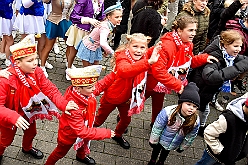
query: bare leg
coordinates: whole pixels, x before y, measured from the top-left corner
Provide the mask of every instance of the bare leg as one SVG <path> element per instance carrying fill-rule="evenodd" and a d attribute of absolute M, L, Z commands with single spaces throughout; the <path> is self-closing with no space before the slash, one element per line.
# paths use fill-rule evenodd
<path fill-rule="evenodd" d="M 41 59 L 41 65 L 39 66 L 45 66 L 46 61 L 48 57 L 50 51 L 51 51 L 56 40 L 56 37 L 55 39 L 51 39 L 51 40 L 47 38 L 46 39 L 45 44 L 46 42 L 44 49 L 42 51 L 40 59 Z"/>
<path fill-rule="evenodd" d="M 7 40 L 3 37 L 2 36 L 1 47 L 0 53 L 5 53 L 6 41 Z"/>
<path fill-rule="evenodd" d="M 67 58 L 68 64 L 68 68 L 71 68 L 75 57 L 77 52 L 77 51 L 74 46 L 69 46 L 66 48 L 70 50 L 66 50 L 66 52 L 69 51 Z"/>
<path fill-rule="evenodd" d="M 93 65 L 99 65 L 99 61 L 94 61 Z"/>
<path fill-rule="evenodd" d="M 82 59 L 83 67 L 91 66 L 92 64 L 87 61 L 83 60 Z"/>
<path fill-rule="evenodd" d="M 7 35 L 3 35 L 3 37 L 6 42 L 5 51 L 6 55 L 6 59 L 9 59 L 10 53 L 10 46 L 14 44 L 14 41 L 12 35 L 8 36 Z"/>
<path fill-rule="evenodd" d="M 46 37 L 45 34 L 41 34 L 41 36 L 38 40 L 37 38 L 38 43 L 37 48 L 37 52 L 39 56 L 40 60 L 42 57 L 41 58 L 42 55 L 42 50 L 44 49 L 45 45 L 46 38 L 45 40 Z"/>

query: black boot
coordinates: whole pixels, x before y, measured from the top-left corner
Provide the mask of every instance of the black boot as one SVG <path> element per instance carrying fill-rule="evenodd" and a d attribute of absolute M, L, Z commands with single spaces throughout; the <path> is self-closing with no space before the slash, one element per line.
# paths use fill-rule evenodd
<path fill-rule="evenodd" d="M 150 160 L 147 165 L 156 165 L 156 160 Z"/>
<path fill-rule="evenodd" d="M 120 117 L 118 113 L 117 118 L 117 124 L 120 120 Z M 128 128 L 126 128 L 124 132 L 124 134 L 128 133 Z"/>
<path fill-rule="evenodd" d="M 124 139 L 124 137 L 120 136 L 122 137 L 118 137 L 115 136 L 111 138 L 116 141 L 121 147 L 125 149 L 129 149 L 130 147 L 130 146 L 129 142 Z"/>
<path fill-rule="evenodd" d="M 96 163 L 94 159 L 88 156 L 87 156 L 83 159 L 82 159 L 77 156 L 76 155 L 76 160 L 85 164 L 90 165 L 95 165 Z"/>
<path fill-rule="evenodd" d="M 44 156 L 44 154 L 39 150 L 33 147 L 31 147 L 33 148 L 28 151 L 25 151 L 22 147 L 22 152 L 28 154 L 29 154 L 35 158 L 38 159 L 42 159 Z"/>

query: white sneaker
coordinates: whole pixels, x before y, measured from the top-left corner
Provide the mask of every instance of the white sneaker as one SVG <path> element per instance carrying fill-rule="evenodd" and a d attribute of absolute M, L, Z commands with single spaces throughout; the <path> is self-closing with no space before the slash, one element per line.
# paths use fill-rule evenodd
<path fill-rule="evenodd" d="M 40 67 L 43 71 L 45 76 L 47 77 L 45 78 L 48 78 L 48 74 L 45 67 L 44 66 L 40 66 Z"/>
<path fill-rule="evenodd" d="M 71 69 L 75 69 L 76 67 L 76 65 L 75 67 L 72 63 Z M 68 69 L 68 62 L 66 62 L 66 66 Z"/>
<path fill-rule="evenodd" d="M 60 51 L 59 47 L 57 43 L 54 43 L 54 44 L 53 48 L 55 53 L 58 54 L 60 53 Z"/>
<path fill-rule="evenodd" d="M 213 106 L 214 106 L 215 109 L 222 112 L 223 110 L 224 112 L 224 108 L 219 104 L 218 100 L 216 100 Z"/>
<path fill-rule="evenodd" d="M 53 65 L 46 61 L 45 66 L 45 67 L 49 69 L 53 69 Z M 41 60 L 39 58 L 39 63 L 41 66 Z"/>
<path fill-rule="evenodd" d="M 46 61 L 45 66 L 45 67 L 49 69 L 53 69 L 53 65 Z"/>
<path fill-rule="evenodd" d="M 10 60 L 6 59 L 5 61 L 5 65 L 8 67 L 11 63 Z"/>
<path fill-rule="evenodd" d="M 6 59 L 6 54 L 4 53 L 0 53 L 0 59 Z"/>
<path fill-rule="evenodd" d="M 71 79 L 67 73 L 66 74 L 66 80 L 69 80 L 67 81 L 71 80 Z"/>
<path fill-rule="evenodd" d="M 15 39 L 17 35 L 16 36 L 17 32 L 16 31 L 12 31 L 13 40 L 14 39 Z"/>

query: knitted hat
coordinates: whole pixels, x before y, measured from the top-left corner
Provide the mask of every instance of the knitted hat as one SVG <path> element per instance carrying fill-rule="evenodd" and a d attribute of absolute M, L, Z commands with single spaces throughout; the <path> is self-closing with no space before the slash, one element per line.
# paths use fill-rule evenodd
<path fill-rule="evenodd" d="M 82 68 L 67 69 L 66 72 L 69 76 L 71 79 L 72 85 L 75 86 L 87 86 L 93 84 L 95 84 L 97 82 L 98 78 L 100 75 L 101 69 L 102 71 L 102 66 L 100 65 L 91 65 L 93 66 L 89 66 Z"/>
<path fill-rule="evenodd" d="M 123 9 L 119 0 L 116 2 L 116 5 L 113 5 L 107 8 L 104 12 L 104 14 L 107 14 L 115 10 L 122 10 Z"/>
<path fill-rule="evenodd" d="M 178 101 L 178 104 L 185 102 L 190 102 L 194 104 L 199 108 L 200 106 L 200 97 L 198 93 L 199 89 L 196 85 L 195 83 L 191 82 L 186 86 L 185 85 L 184 90 L 181 95 Z"/>

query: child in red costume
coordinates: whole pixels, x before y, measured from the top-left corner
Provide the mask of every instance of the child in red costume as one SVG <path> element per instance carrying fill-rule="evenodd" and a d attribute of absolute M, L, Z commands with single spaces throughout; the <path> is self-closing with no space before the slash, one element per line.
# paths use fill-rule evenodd
<path fill-rule="evenodd" d="M 114 140 L 122 147 L 125 149 L 129 149 L 130 147 L 129 143 L 122 137 L 122 135 L 131 121 L 131 115 L 138 113 L 143 109 L 144 103 L 144 93 L 146 81 L 146 71 L 157 61 L 159 56 L 157 52 L 160 48 L 159 43 L 155 48 L 150 59 L 147 59 L 146 55 L 147 45 L 147 37 L 139 33 L 135 33 L 127 37 L 128 42 L 127 45 L 120 48 L 115 52 L 115 58 L 116 60 L 114 70 L 115 75 L 113 75 L 115 79 L 109 88 L 105 90 L 100 102 L 101 103 L 96 118 L 94 125 L 96 127 L 102 125 L 112 111 L 117 107 L 119 112 L 120 119 L 115 130 L 116 136 L 112 138 Z"/>
<path fill-rule="evenodd" d="M 169 93 L 173 90 L 180 94 L 183 92 L 184 86 L 188 83 L 186 78 L 190 68 L 195 68 L 203 65 L 207 63 L 207 62 L 212 63 L 211 60 L 219 61 L 216 58 L 207 54 L 203 54 L 195 56 L 192 54 L 193 45 L 192 41 L 196 33 L 197 25 L 197 20 L 192 17 L 188 16 L 183 16 L 173 23 L 173 31 L 165 34 L 160 38 L 162 49 L 159 51 L 160 57 L 157 63 L 154 64 L 148 72 L 147 85 L 146 93 L 145 95 L 146 99 L 152 96 L 152 113 L 151 128 L 158 114 L 163 107 L 163 102 L 165 94 Z M 153 48 L 148 49 L 148 54 L 151 54 Z"/>
<path fill-rule="evenodd" d="M 45 165 L 53 165 L 60 159 L 64 157 L 72 146 L 77 150 L 76 159 L 83 163 L 92 165 L 95 164 L 95 160 L 88 156 L 90 152 L 89 147 L 89 140 L 101 140 L 112 137 L 115 135 L 113 131 L 109 129 L 101 128 L 92 128 L 94 122 L 97 103 L 95 96 L 100 94 L 108 85 L 114 81 L 108 75 L 103 79 L 97 83 L 96 82 L 100 74 L 102 67 L 103 66 L 99 65 L 87 66 L 89 67 L 71 69 L 67 69 L 67 73 L 71 79 L 72 83 L 72 86 L 68 87 L 65 93 L 65 97 L 69 100 L 73 100 L 79 105 L 79 109 L 75 111 L 71 111 L 71 115 L 62 114 L 62 115 L 59 121 L 58 140 L 58 145 L 52 153 L 48 158 Z"/>
<path fill-rule="evenodd" d="M 35 119 L 52 119 L 53 114 L 57 117 L 60 116 L 57 110 L 56 106 L 62 111 L 79 108 L 75 102 L 65 100 L 62 95 L 53 83 L 46 78 L 42 70 L 37 65 L 37 55 L 34 35 L 27 35 L 21 42 L 11 46 L 10 49 L 13 55 L 13 63 L 2 76 L 5 76 L 0 78 L 0 109 L 1 107 L 0 116 L 0 130 L 1 134 L 0 139 L 0 161 L 5 149 L 11 144 L 14 138 L 17 128 L 22 128 L 24 131 L 22 146 L 22 152 L 32 155 L 34 158 L 41 159 L 44 157 L 43 153 L 39 150 L 32 147 L 32 141 L 37 133 Z M 8 73 L 10 73 L 8 79 L 4 78 Z"/>

